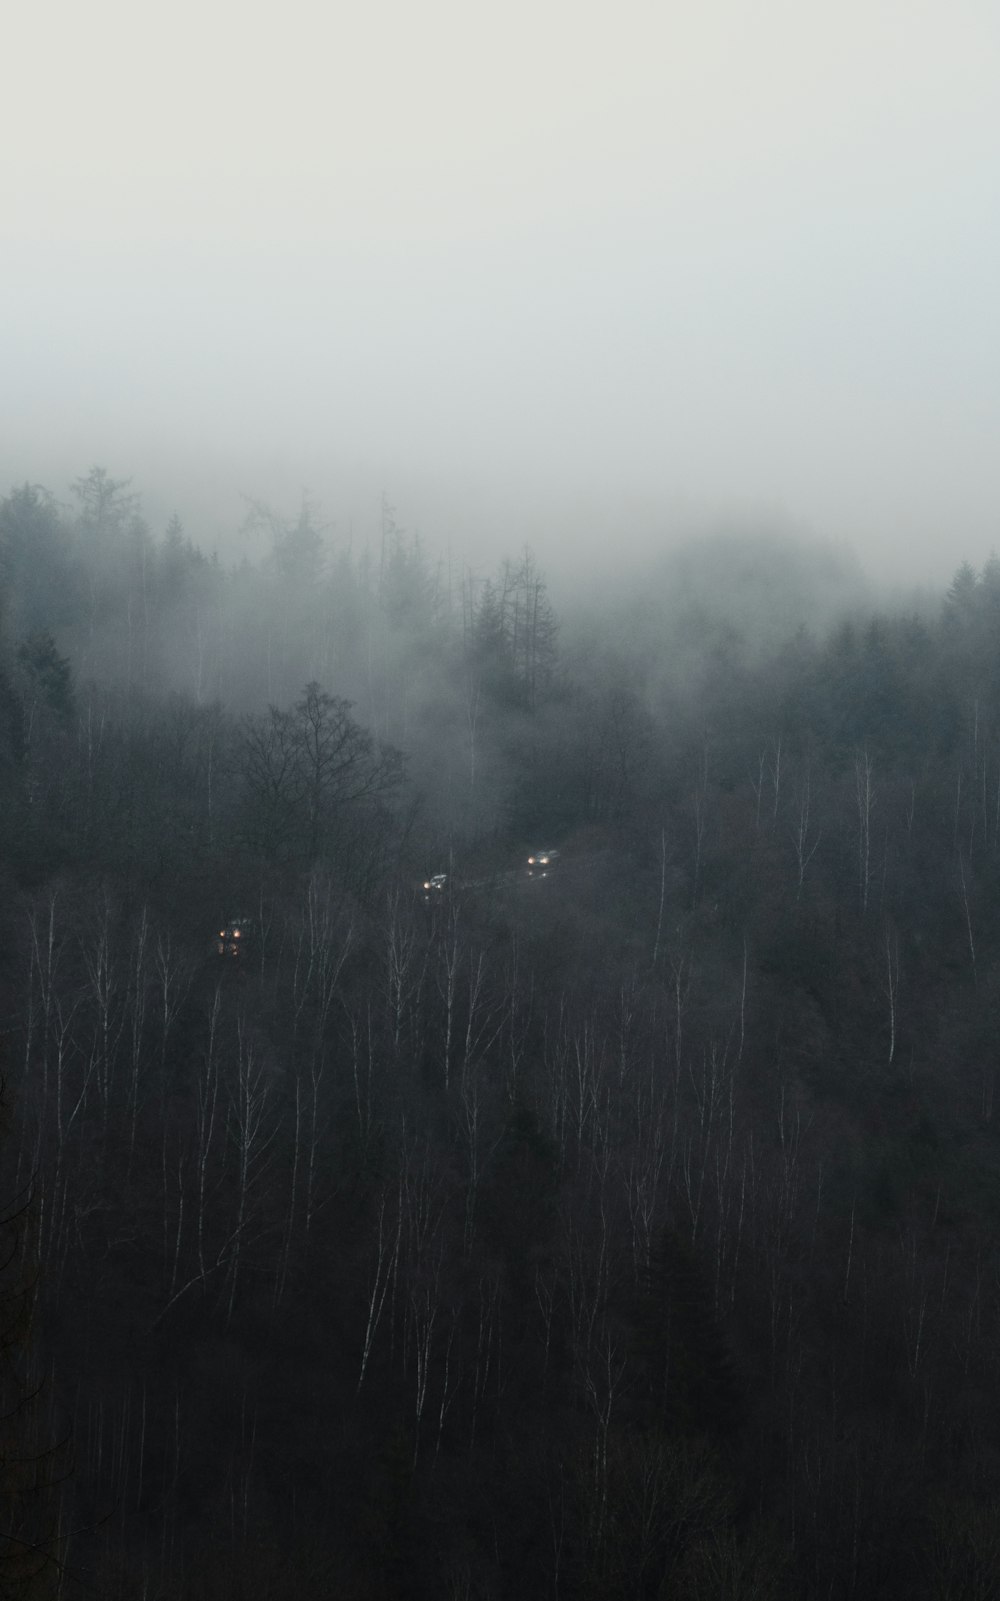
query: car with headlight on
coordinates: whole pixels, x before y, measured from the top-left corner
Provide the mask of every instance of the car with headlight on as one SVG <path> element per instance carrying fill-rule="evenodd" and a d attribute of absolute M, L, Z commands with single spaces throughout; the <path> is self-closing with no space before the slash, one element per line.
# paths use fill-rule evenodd
<path fill-rule="evenodd" d="M 439 873 L 432 876 L 423 882 L 423 889 L 425 896 L 429 898 L 434 895 L 443 893 L 447 885 L 447 874 Z"/>
<path fill-rule="evenodd" d="M 559 855 L 558 850 L 550 848 L 539 848 L 528 856 L 527 863 L 529 876 L 544 876 L 558 859 Z"/>
<path fill-rule="evenodd" d="M 252 926 L 250 918 L 236 918 L 228 921 L 219 929 L 216 947 L 217 955 L 235 958 L 239 958 L 246 948 L 246 943 Z"/>

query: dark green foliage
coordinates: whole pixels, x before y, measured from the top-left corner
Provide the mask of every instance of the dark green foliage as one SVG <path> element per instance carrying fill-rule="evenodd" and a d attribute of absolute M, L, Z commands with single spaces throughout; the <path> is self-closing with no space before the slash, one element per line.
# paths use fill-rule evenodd
<path fill-rule="evenodd" d="M 640 1281 L 642 1291 L 634 1312 L 634 1352 L 644 1371 L 648 1426 L 693 1435 L 709 1434 L 722 1440 L 737 1430 L 747 1414 L 745 1390 L 713 1299 L 711 1281 L 695 1253 L 675 1229 L 666 1226 L 660 1231 Z"/>
<path fill-rule="evenodd" d="M 351 703 L 310 682 L 303 697 L 290 712 L 271 707 L 265 716 L 245 720 L 237 758 L 243 790 L 244 830 L 249 841 L 268 859 L 311 863 L 322 856 L 346 861 L 348 849 L 365 848 L 366 823 L 394 799 L 403 781 L 404 757 L 391 746 L 378 747 L 370 734 L 351 715 Z"/>
<path fill-rule="evenodd" d="M 6 734 L 0 742 L 0 1028 L 17 1097 L 0 1156 L 3 1194 L 33 1186 L 33 1207 L 8 1223 L 10 1288 L 39 1285 L 33 1342 L 12 1312 L 10 1354 L 44 1351 L 54 1374 L 39 1406 L 9 1412 L 5 1439 L 18 1516 L 48 1541 L 59 1518 L 70 1568 L 110 1598 L 226 1596 L 793 1598 L 991 1595 L 1000 1473 L 996 1392 L 1000 965 L 1000 568 L 960 573 L 937 619 L 864 613 L 825 632 L 824 597 L 800 606 L 807 568 L 739 553 L 717 580 L 692 558 L 674 591 L 657 581 L 617 625 L 568 623 L 562 653 L 544 585 L 529 555 L 482 584 L 445 578 L 384 505 L 380 539 L 359 559 L 307 503 L 290 519 L 256 508 L 265 544 L 232 572 L 197 552 L 176 518 L 154 547 L 129 486 L 98 468 L 78 484 L 73 517 L 39 490 L 16 490 L 0 508 Z M 24 1478 L 23 1427 L 47 1460 L 63 1410 L 72 1420 L 77 1467 L 65 1486 Z M 528 878 L 524 855 L 542 841 L 561 850 L 551 874 Z M 217 931 L 239 918 L 248 932 L 238 958 Z M 447 893 L 426 898 L 419 885 L 447 871 Z"/>
<path fill-rule="evenodd" d="M 66 1441 L 57 1435 L 50 1390 L 33 1333 L 34 1313 L 38 1296 L 37 1257 L 29 1244 L 35 1231 L 35 1203 L 30 1193 L 15 1197 L 0 1213 L 0 1597 L 28 1601 L 58 1595 L 62 1573 L 59 1515 L 62 1487 L 72 1469 L 71 1455 Z M 0 1080 L 0 1139 L 9 1142 L 12 1134 L 5 1079 Z M 7 1067 L 7 1040 L 0 1035 L 0 1066 Z"/>
<path fill-rule="evenodd" d="M 74 709 L 72 670 L 69 660 L 58 653 L 52 634 L 38 632 L 29 636 L 18 646 L 17 659 L 30 686 L 30 693 L 59 718 L 65 720 L 71 716 Z"/>
<path fill-rule="evenodd" d="M 26 484 L 10 493 L 0 504 L 0 625 L 9 638 L 47 630 L 68 620 L 75 600 L 76 577 L 68 536 L 52 497 L 39 487 Z"/>
<path fill-rule="evenodd" d="M 551 1137 L 541 1128 L 537 1115 L 528 1107 L 515 1105 L 490 1160 L 479 1212 L 479 1224 L 485 1243 L 502 1257 L 509 1270 L 525 1282 L 552 1250 L 556 1199 L 559 1185 L 558 1154 Z"/>

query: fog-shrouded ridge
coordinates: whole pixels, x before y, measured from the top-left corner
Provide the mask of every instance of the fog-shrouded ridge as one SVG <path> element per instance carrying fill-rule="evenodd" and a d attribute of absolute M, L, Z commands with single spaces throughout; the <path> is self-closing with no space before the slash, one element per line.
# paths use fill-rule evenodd
<path fill-rule="evenodd" d="M 0 1595 L 119 1601 L 985 1601 L 1000 1594 L 1000 1189 L 997 1158 L 1000 989 L 1000 416 L 1000 9 L 977 0 L 842 0 L 838 7 L 521 0 L 491 10 L 450 0 L 341 6 L 55 0 L 7 9 L 0 117 Z"/>
<path fill-rule="evenodd" d="M 991 1405 L 998 1347 L 995 1026 L 1000 950 L 995 874 L 1000 853 L 1000 560 L 957 562 L 949 584 L 887 599 L 849 554 L 757 522 L 617 563 L 614 582 L 547 568 L 524 543 L 478 567 L 414 531 L 386 498 L 363 539 L 312 498 L 241 500 L 231 554 L 203 550 L 178 516 L 152 517 L 138 484 L 95 466 L 55 493 L 22 480 L 0 499 L 0 887 L 0 1371 L 5 1531 L 1 1586 L 51 1596 L 72 1575 L 108 1598 L 491 1597 L 737 1596 L 826 1601 L 833 1592 L 934 1601 L 995 1590 L 998 1476 Z"/>
<path fill-rule="evenodd" d="M 565 566 L 552 577 L 528 544 L 477 568 L 409 528 L 386 497 L 363 529 L 334 519 L 308 494 L 287 510 L 238 496 L 238 522 L 209 554 L 174 514 L 154 532 L 135 484 L 95 467 L 59 498 L 28 484 L 12 492 L 5 503 L 12 586 L 7 619 L 15 639 L 50 633 L 80 683 L 128 694 L 174 694 L 242 716 L 292 704 L 306 683 L 320 683 L 347 701 L 380 741 L 406 750 L 411 777 L 445 830 L 471 835 L 499 824 L 505 803 L 505 756 L 522 714 L 567 717 L 564 661 L 591 675 L 598 659 L 628 654 L 625 671 L 650 714 L 669 704 L 695 707 L 712 664 L 725 660 L 728 673 L 759 666 L 801 633 L 820 637 L 838 621 L 874 603 L 859 566 L 848 552 L 760 530 L 682 536 L 641 563 L 611 555 Z M 488 688 L 495 678 L 512 704 L 488 706 Z"/>

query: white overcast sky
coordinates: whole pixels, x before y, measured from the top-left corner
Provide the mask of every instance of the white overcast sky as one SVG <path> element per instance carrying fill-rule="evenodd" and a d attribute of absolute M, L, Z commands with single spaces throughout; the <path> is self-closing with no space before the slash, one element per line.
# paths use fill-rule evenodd
<path fill-rule="evenodd" d="M 374 513 L 382 489 L 429 540 L 501 537 L 514 551 L 527 538 L 550 561 L 577 543 L 584 559 L 688 518 L 770 518 L 853 544 L 875 570 L 938 578 L 1000 546 L 1000 7 L 995 0 L 786 0 L 535 1 L 355 0 L 348 4 L 32 0 L 5 13 L 0 130 L 0 490 L 31 477 L 60 492 L 95 461 L 133 479 L 155 517 L 177 505 L 194 536 L 241 517 L 241 492 L 295 503 L 308 487 L 339 526 Z"/>

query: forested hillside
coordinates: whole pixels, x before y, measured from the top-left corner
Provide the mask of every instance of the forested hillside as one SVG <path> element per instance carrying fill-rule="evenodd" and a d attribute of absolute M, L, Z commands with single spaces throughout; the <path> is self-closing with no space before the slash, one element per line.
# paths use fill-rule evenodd
<path fill-rule="evenodd" d="M 529 551 L 486 578 L 455 570 L 400 529 L 387 503 L 373 548 L 355 549 L 306 501 L 292 518 L 255 505 L 244 530 L 255 558 L 232 568 L 202 554 L 179 523 L 151 531 L 131 487 L 94 468 L 63 506 L 42 488 L 15 487 L 0 505 L 0 1028 L 5 1107 L 0 1133 L 3 1593 L 131 1601 L 434 1598 L 979 1598 L 1000 1594 L 1000 562 L 964 568 L 926 615 L 880 612 L 848 569 L 771 543 L 719 547 L 716 594 L 692 552 L 600 604 L 556 606 Z M 540 844 L 560 853 L 544 877 L 525 868 Z"/>

